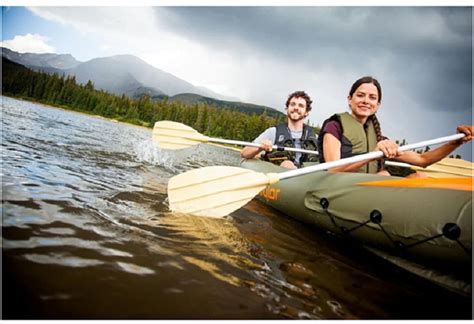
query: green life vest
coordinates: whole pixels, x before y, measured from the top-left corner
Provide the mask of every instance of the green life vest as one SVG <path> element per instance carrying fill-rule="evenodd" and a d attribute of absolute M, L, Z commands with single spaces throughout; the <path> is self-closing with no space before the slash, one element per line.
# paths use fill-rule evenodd
<path fill-rule="evenodd" d="M 319 156 L 320 163 L 326 162 L 324 158 L 324 151 L 323 140 L 327 123 L 334 121 L 340 124 L 342 129 L 340 154 L 341 158 L 347 158 L 359 154 L 363 154 L 375 150 L 377 142 L 377 137 L 373 123 L 370 119 L 363 125 L 355 119 L 348 113 L 342 113 L 338 114 L 334 114 L 323 123 L 320 134 L 318 138 Z M 357 170 L 357 172 L 366 173 L 377 173 L 383 164 L 377 161 L 373 161 Z"/>
<path fill-rule="evenodd" d="M 344 113 L 336 114 L 342 126 L 342 135 L 348 140 L 346 141 L 341 141 L 341 150 L 344 154 L 340 157 L 343 158 L 355 155 L 362 154 L 375 150 L 377 143 L 377 138 L 375 129 L 371 119 L 370 119 L 363 125 L 347 112 Z M 376 173 L 378 169 L 377 161 L 373 161 L 358 169 L 357 172 L 364 173 Z M 342 146 L 347 145 L 347 141 L 350 143 L 350 154 L 348 148 L 342 147 Z"/>

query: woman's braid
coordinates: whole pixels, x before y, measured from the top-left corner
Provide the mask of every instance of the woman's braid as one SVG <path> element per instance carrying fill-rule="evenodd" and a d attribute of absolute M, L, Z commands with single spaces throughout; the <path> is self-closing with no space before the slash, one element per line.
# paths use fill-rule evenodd
<path fill-rule="evenodd" d="M 372 121 L 376 134 L 377 142 L 384 140 L 385 138 L 382 134 L 380 124 L 375 114 L 374 114 L 370 116 L 370 118 Z"/>
<path fill-rule="evenodd" d="M 382 134 L 380 124 L 375 114 L 374 114 L 369 117 L 372 121 L 376 134 L 377 142 L 378 142 L 385 139 L 385 138 Z M 384 159 L 382 160 L 377 160 L 377 172 L 381 171 L 383 169 L 384 163 Z"/>

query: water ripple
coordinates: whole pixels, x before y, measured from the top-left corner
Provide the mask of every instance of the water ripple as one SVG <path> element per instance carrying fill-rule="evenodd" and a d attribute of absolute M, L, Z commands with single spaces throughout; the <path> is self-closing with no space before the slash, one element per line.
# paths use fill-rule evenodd
<path fill-rule="evenodd" d="M 153 274 L 156 272 L 154 270 L 144 267 L 139 266 L 134 264 L 122 262 L 117 262 L 117 265 L 123 270 L 130 273 L 141 275 L 148 275 Z"/>
<path fill-rule="evenodd" d="M 49 255 L 35 254 L 25 254 L 24 257 L 26 259 L 33 262 L 43 264 L 53 264 L 70 267 L 87 267 L 101 265 L 105 263 L 99 260 L 79 258 L 80 257 L 69 257 L 62 254 L 53 254 Z"/>

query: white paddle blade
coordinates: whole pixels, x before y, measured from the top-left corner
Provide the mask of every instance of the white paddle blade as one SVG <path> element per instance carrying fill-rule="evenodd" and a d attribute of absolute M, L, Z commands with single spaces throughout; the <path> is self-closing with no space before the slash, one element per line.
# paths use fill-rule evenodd
<path fill-rule="evenodd" d="M 169 121 L 159 121 L 155 123 L 152 134 L 152 140 L 157 143 L 160 148 L 174 150 L 184 149 L 198 144 L 207 142 L 209 139 L 192 128 L 186 125 L 180 123 Z"/>
<path fill-rule="evenodd" d="M 459 169 L 464 169 L 472 171 L 474 171 L 474 163 L 466 160 L 461 159 L 449 158 L 444 158 L 435 164 L 440 165 L 455 167 Z"/>
<path fill-rule="evenodd" d="M 172 211 L 216 218 L 223 217 L 245 205 L 269 184 L 277 181 L 272 174 L 268 175 L 237 167 L 217 166 L 212 166 L 192 170 L 178 175 L 171 178 L 168 183 L 168 192 L 169 206 Z"/>
<path fill-rule="evenodd" d="M 449 158 L 445 158 L 436 163 L 429 166 L 425 168 L 412 165 L 406 163 L 391 161 L 386 161 L 385 164 L 387 165 L 401 167 L 410 168 L 414 170 L 422 172 L 430 178 L 458 178 L 473 177 L 474 173 L 474 163 L 465 160 L 459 159 Z"/>
<path fill-rule="evenodd" d="M 425 168 L 414 167 L 414 169 L 425 173 L 428 177 L 435 178 L 458 177 L 456 178 L 469 177 L 473 177 L 474 169 L 473 167 L 474 165 L 472 162 L 464 160 L 458 159 L 446 158 L 438 162 Z"/>

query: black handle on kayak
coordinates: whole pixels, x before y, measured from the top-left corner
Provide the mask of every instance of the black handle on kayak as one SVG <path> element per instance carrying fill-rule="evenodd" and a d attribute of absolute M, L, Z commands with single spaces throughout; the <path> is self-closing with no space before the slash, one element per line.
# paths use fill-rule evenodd
<path fill-rule="evenodd" d="M 277 146 L 277 149 L 275 150 L 280 151 L 285 151 L 285 147 L 281 146 Z"/>

